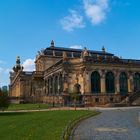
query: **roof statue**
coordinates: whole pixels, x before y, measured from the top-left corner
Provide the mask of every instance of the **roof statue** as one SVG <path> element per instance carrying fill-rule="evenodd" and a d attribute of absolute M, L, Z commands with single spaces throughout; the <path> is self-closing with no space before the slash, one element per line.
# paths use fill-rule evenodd
<path fill-rule="evenodd" d="M 63 60 L 66 60 L 67 58 L 67 54 L 64 50 L 63 52 Z"/>
<path fill-rule="evenodd" d="M 89 56 L 89 53 L 86 47 L 84 47 L 83 51 L 81 53 L 81 57 L 84 57 Z"/>
<path fill-rule="evenodd" d="M 55 56 L 55 51 L 53 49 L 53 56 Z"/>
<path fill-rule="evenodd" d="M 44 56 L 44 50 L 46 49 L 42 48 L 40 52 L 42 56 L 43 54 Z"/>
<path fill-rule="evenodd" d="M 54 41 L 52 39 L 50 46 L 52 48 L 54 48 Z"/>
<path fill-rule="evenodd" d="M 104 45 L 102 48 L 102 52 L 106 53 L 104 52 L 106 52 Z"/>
<path fill-rule="evenodd" d="M 16 65 L 20 65 L 20 58 L 21 57 L 17 56 L 16 61 Z"/>

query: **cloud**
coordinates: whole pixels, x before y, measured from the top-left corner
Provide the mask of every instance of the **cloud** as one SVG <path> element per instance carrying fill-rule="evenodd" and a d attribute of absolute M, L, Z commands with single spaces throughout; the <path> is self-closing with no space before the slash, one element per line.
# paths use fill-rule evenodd
<path fill-rule="evenodd" d="M 82 28 L 86 27 L 85 21 L 85 17 L 90 18 L 89 19 L 93 25 L 97 25 L 100 24 L 106 19 L 107 15 L 108 12 L 110 8 L 109 5 L 109 1 L 111 0 L 82 0 L 83 4 L 82 6 L 81 3 L 79 7 L 80 12 L 79 12 L 75 10 L 69 10 L 69 15 L 60 20 L 60 24 L 61 24 L 63 29 L 67 31 L 72 31 L 77 28 Z M 128 2 L 127 4 L 129 4 Z M 84 15 L 85 13 L 85 16 Z"/>
<path fill-rule="evenodd" d="M 103 22 L 106 18 L 107 11 L 109 10 L 109 0 L 83 0 L 85 13 L 86 15 L 91 21 L 93 25 L 97 25 Z"/>
<path fill-rule="evenodd" d="M 24 71 L 34 71 L 35 69 L 35 62 L 34 64 L 35 59 L 29 59 L 31 58 L 27 59 L 23 62 Z"/>
<path fill-rule="evenodd" d="M 76 28 L 84 28 L 85 26 L 84 22 L 83 21 L 83 15 L 82 17 L 79 13 L 78 15 L 78 12 L 74 10 L 70 10 L 69 13 L 71 14 L 67 16 L 60 20 L 60 22 L 62 26 L 63 29 L 67 31 L 72 31 Z"/>
<path fill-rule="evenodd" d="M 80 45 L 72 45 L 74 46 L 70 46 L 70 48 L 76 49 L 80 49 L 84 48 Z"/>

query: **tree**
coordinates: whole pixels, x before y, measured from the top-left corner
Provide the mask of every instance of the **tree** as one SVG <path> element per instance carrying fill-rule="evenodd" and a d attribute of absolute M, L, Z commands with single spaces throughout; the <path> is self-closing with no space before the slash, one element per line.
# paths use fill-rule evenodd
<path fill-rule="evenodd" d="M 9 104 L 10 104 L 8 95 L 8 91 L 6 90 L 1 90 L 0 88 L 0 110 L 4 111 L 7 107 L 8 109 Z"/>
<path fill-rule="evenodd" d="M 77 102 L 79 102 L 81 96 L 80 89 L 81 88 L 79 84 L 77 84 L 79 83 L 75 84 L 73 90 L 70 94 L 70 99 L 71 97 L 73 104 L 74 102 L 74 107 L 76 111 L 77 104 L 76 106 Z"/>

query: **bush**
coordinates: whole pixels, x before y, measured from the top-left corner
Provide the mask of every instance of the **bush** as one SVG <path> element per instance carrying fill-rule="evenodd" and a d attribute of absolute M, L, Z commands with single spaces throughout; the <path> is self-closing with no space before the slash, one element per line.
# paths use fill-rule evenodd
<path fill-rule="evenodd" d="M 6 91 L 2 91 L 0 88 L 0 110 L 5 111 L 3 110 L 7 109 L 10 103 L 9 101 L 8 92 Z"/>

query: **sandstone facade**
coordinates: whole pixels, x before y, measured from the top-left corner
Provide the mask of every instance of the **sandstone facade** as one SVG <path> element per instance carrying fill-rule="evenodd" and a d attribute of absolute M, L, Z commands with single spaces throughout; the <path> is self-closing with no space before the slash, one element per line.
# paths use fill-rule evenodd
<path fill-rule="evenodd" d="M 20 64 L 20 60 L 18 56 L 16 66 L 13 67 L 14 72 L 10 73 L 10 81 L 11 79 L 10 88 L 10 96 L 14 98 L 18 98 L 30 102 L 38 102 L 38 101 L 47 103 L 70 104 L 69 95 L 73 90 L 76 84 L 80 85 L 81 103 L 88 106 L 101 105 L 114 102 L 116 103 L 119 102 L 129 95 L 140 89 L 140 60 L 124 59 L 118 57 L 113 54 L 106 52 L 104 46 L 101 51 L 97 51 L 87 50 L 85 47 L 83 50 L 58 47 L 55 47 L 54 43 L 52 40 L 50 47 L 40 51 L 36 57 L 35 63 L 36 71 L 32 72 L 25 72 Z"/>

